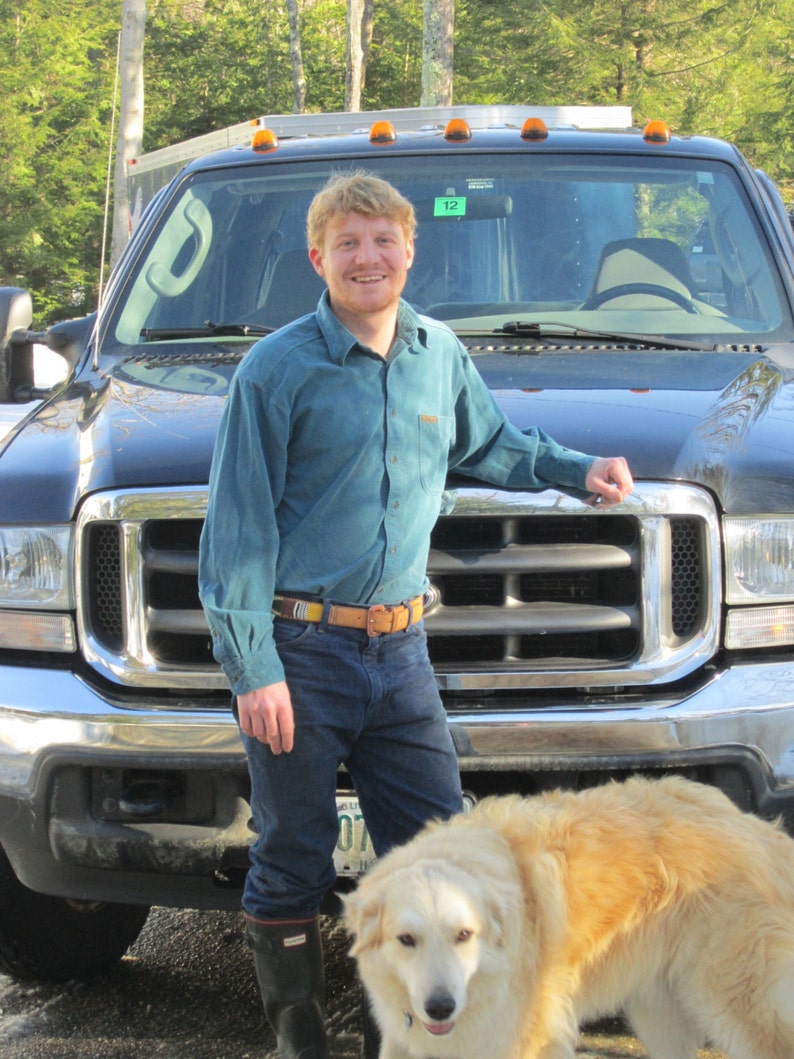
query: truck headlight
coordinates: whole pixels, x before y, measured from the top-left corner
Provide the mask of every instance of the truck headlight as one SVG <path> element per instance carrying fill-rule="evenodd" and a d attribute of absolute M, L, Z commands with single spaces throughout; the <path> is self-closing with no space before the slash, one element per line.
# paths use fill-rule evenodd
<path fill-rule="evenodd" d="M 74 534 L 71 525 L 28 527 L 0 525 L 0 649 L 20 651 L 74 652 L 77 645 L 74 617 L 65 611 L 74 609 Z"/>
<path fill-rule="evenodd" d="M 30 608 L 52 610 L 70 610 L 74 608 L 73 545 L 73 531 L 70 525 L 40 527 L 0 526 L 0 608 Z"/>
<path fill-rule="evenodd" d="M 726 624 L 725 645 L 729 650 L 794 645 L 794 606 L 780 605 L 794 602 L 794 516 L 770 516 L 759 518 L 724 518 L 726 578 L 725 598 L 728 605 L 739 608 L 729 611 Z"/>
<path fill-rule="evenodd" d="M 723 520 L 725 535 L 726 561 L 726 603 L 731 604 L 794 601 L 794 516 L 759 518 L 739 518 L 727 517 Z"/>

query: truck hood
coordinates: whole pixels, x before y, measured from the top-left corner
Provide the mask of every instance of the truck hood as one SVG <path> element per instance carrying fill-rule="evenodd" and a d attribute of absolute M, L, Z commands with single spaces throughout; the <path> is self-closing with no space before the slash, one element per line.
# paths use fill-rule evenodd
<path fill-rule="evenodd" d="M 700 484 L 711 491 L 726 512 L 735 514 L 794 511 L 794 351 L 788 345 L 759 352 L 615 351 L 545 354 L 533 358 L 525 355 L 488 354 L 477 358 L 478 367 L 512 422 L 524 430 L 537 423 L 563 445 L 597 455 L 626 455 L 636 480 L 677 480 Z"/>
<path fill-rule="evenodd" d="M 712 491 L 726 511 L 738 514 L 794 510 L 794 356 L 788 348 L 764 351 L 710 353 L 635 351 L 555 352 L 538 355 L 475 352 L 475 362 L 510 419 L 522 430 L 537 424 L 566 446 L 597 455 L 626 455 L 636 479 L 677 480 L 699 483 Z M 1 517 L 5 521 L 69 521 L 84 495 L 108 489 L 206 484 L 214 440 L 233 365 L 189 357 L 185 362 L 139 361 L 117 364 L 104 374 L 85 373 L 16 428 L 4 451 L 4 492 Z"/>
<path fill-rule="evenodd" d="M 214 440 L 233 366 L 218 367 L 206 358 L 193 358 L 181 363 L 174 357 L 168 365 L 155 359 L 118 363 L 105 373 L 84 372 L 55 398 L 44 403 L 33 417 L 20 424 L 3 454 L 4 479 L 3 518 L 13 521 L 70 521 L 84 496 L 101 490 L 203 484 L 207 482 Z"/>

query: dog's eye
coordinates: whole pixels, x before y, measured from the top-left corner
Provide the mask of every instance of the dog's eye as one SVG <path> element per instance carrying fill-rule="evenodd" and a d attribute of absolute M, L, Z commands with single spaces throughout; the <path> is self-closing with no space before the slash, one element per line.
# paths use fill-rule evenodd
<path fill-rule="evenodd" d="M 463 929 L 458 932 L 456 939 L 456 943 L 461 943 L 466 942 L 472 938 L 474 932 L 469 929 Z"/>
<path fill-rule="evenodd" d="M 403 947 L 412 948 L 416 946 L 416 941 L 413 935 L 406 933 L 398 936 L 398 940 Z"/>

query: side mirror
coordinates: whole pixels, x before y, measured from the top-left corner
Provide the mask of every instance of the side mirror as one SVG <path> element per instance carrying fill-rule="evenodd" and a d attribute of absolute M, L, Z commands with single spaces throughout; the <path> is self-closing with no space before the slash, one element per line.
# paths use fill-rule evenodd
<path fill-rule="evenodd" d="M 96 320 L 96 312 L 82 318 L 61 322 L 42 332 L 29 331 L 32 320 L 32 303 L 28 292 L 17 288 L 0 288 L 0 403 L 22 403 L 48 394 L 48 389 L 36 390 L 34 368 L 34 344 L 45 345 L 65 361 L 70 375 L 79 363 L 91 338 Z"/>
<path fill-rule="evenodd" d="M 0 403 L 10 403 L 14 401 L 14 394 L 18 386 L 32 386 L 34 381 L 33 368 L 33 345 L 31 341 L 18 342 L 11 339 L 15 332 L 27 332 L 32 322 L 32 300 L 28 291 L 13 287 L 0 288 Z"/>

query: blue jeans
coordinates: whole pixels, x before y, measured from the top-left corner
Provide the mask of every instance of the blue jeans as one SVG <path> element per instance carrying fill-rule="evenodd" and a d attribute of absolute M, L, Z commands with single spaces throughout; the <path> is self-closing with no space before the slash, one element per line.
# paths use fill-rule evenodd
<path fill-rule="evenodd" d="M 243 910 L 259 919 L 294 919 L 316 915 L 323 896 L 336 882 L 333 854 L 339 832 L 335 799 L 338 766 L 343 762 L 351 775 L 374 850 L 380 857 L 393 846 L 408 840 L 431 818 L 447 818 L 462 808 L 460 779 L 455 751 L 428 656 L 424 628 L 420 623 L 402 632 L 371 638 L 363 631 L 277 619 L 273 630 L 292 700 L 295 719 L 294 750 L 275 756 L 266 744 L 243 735 L 251 780 L 251 809 L 258 836 L 251 848 L 251 862 L 243 897 Z"/>

